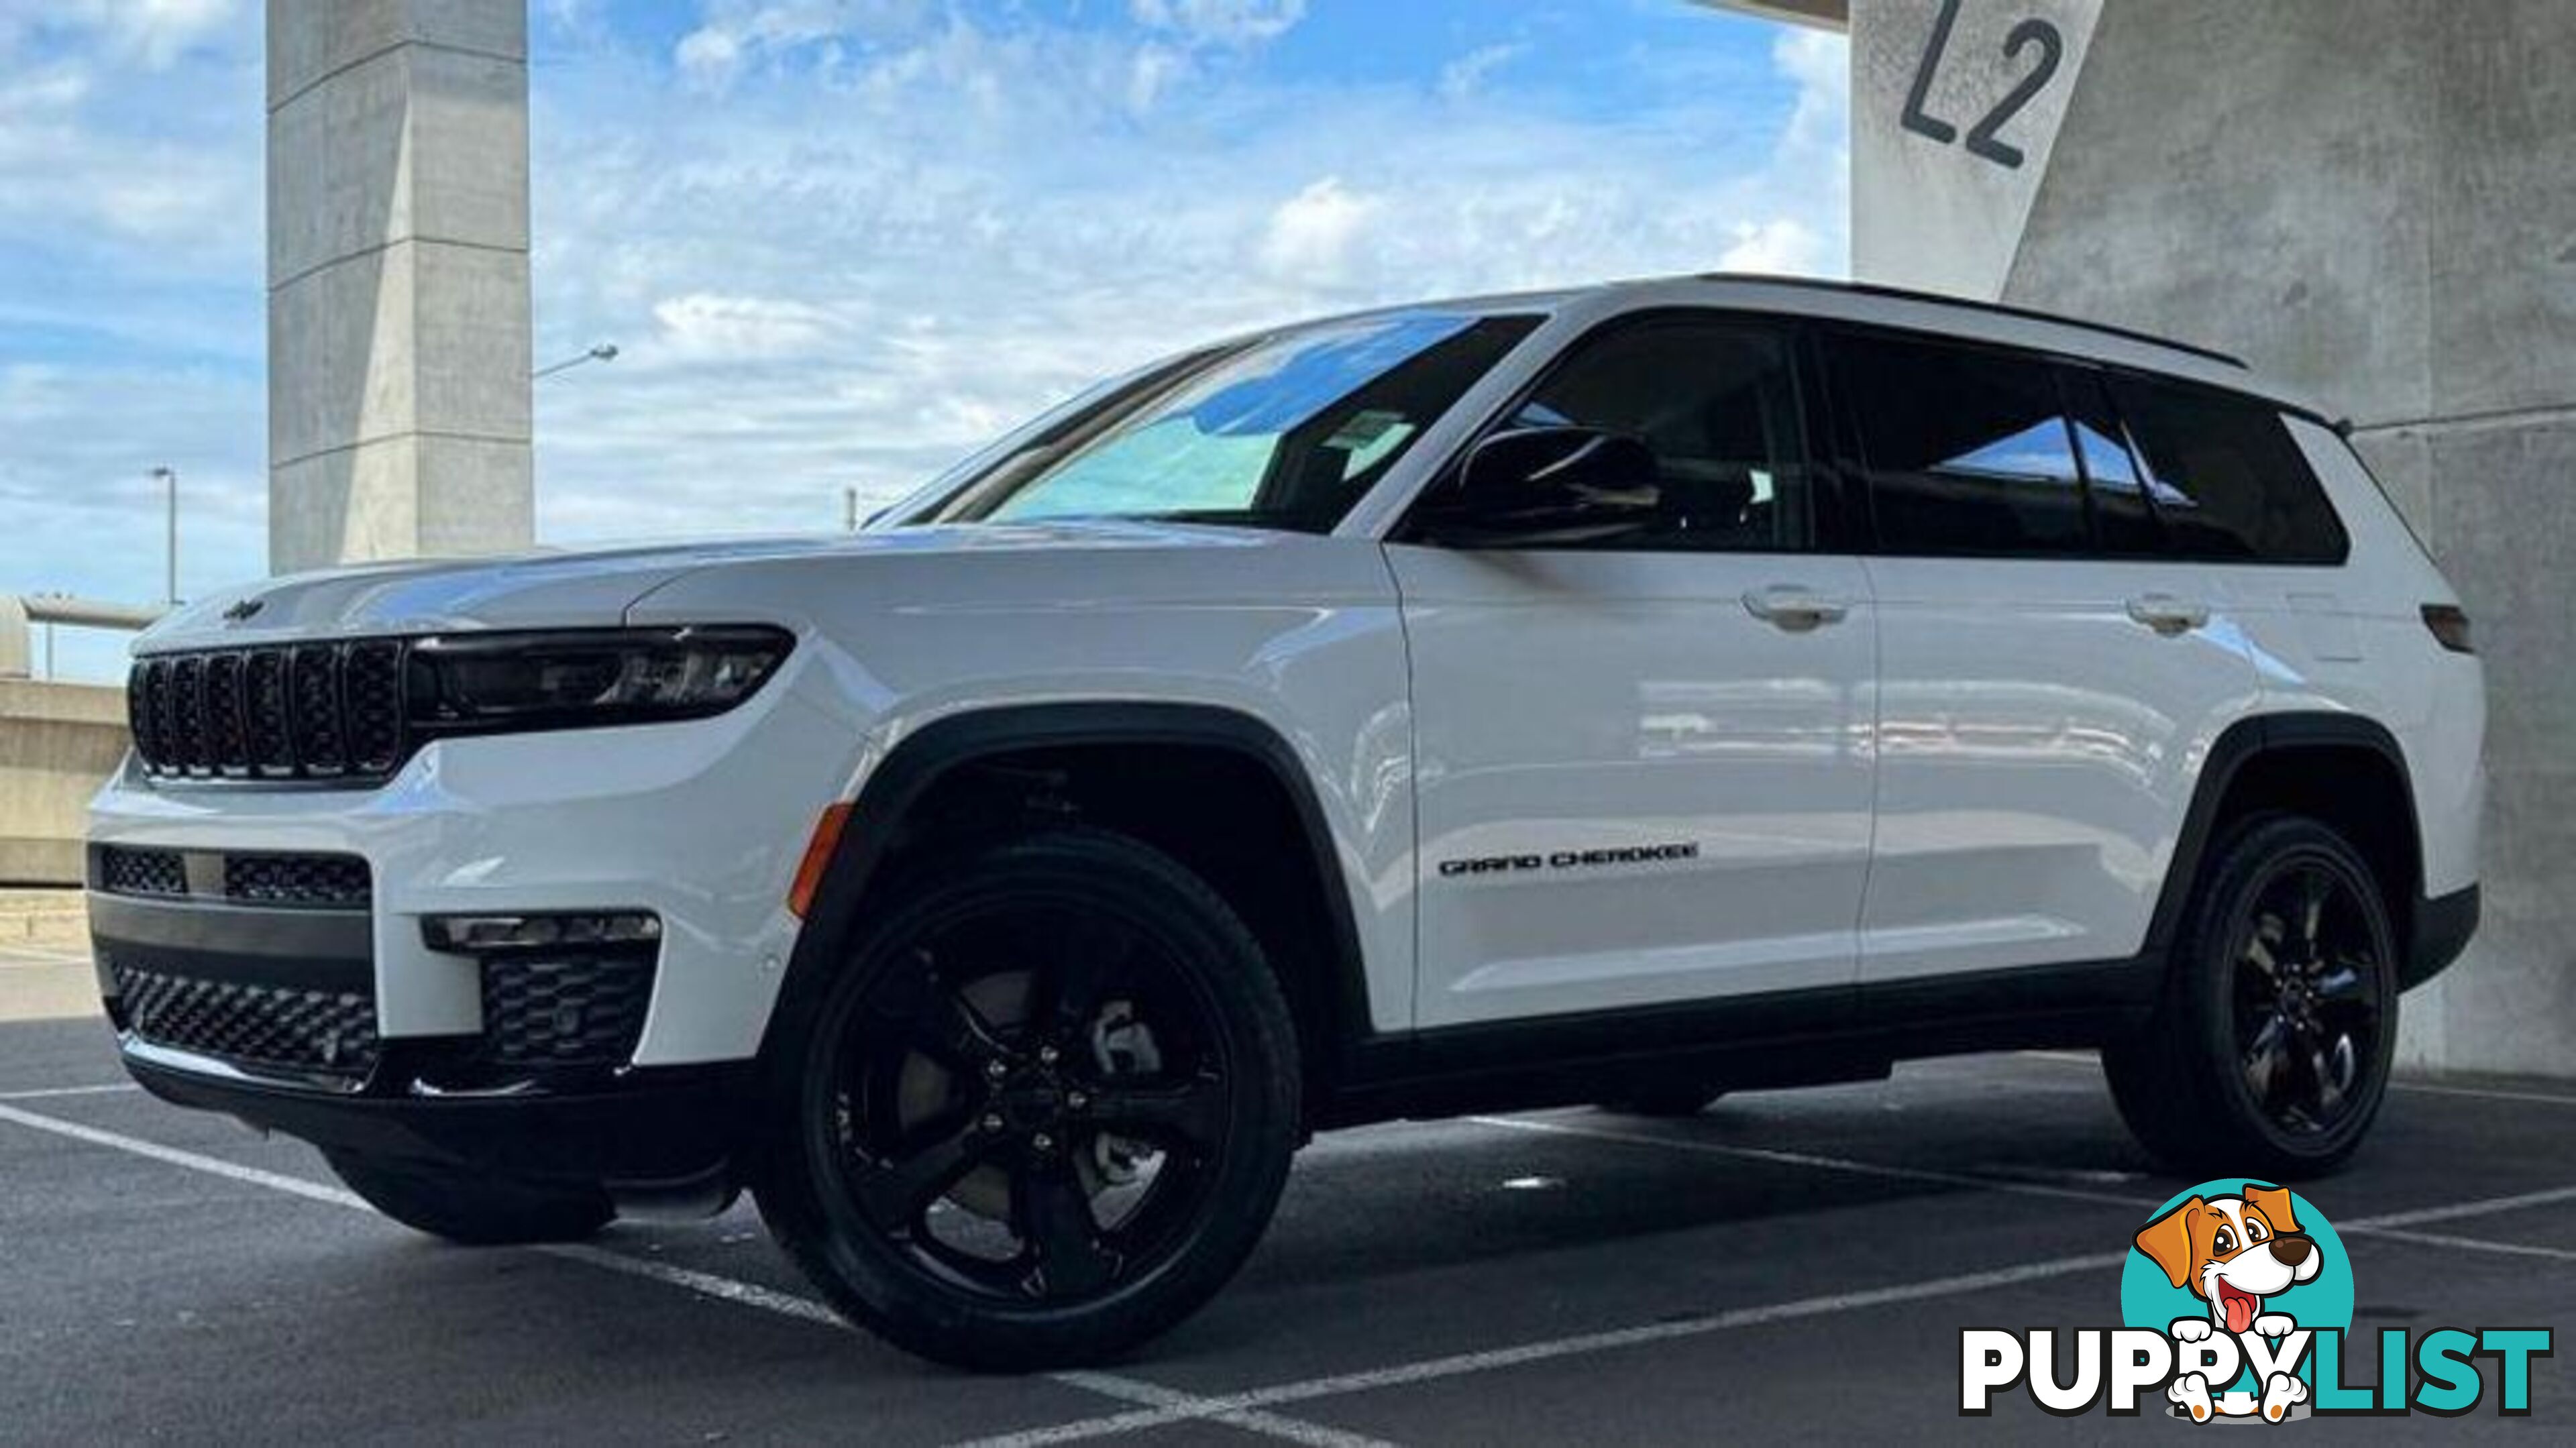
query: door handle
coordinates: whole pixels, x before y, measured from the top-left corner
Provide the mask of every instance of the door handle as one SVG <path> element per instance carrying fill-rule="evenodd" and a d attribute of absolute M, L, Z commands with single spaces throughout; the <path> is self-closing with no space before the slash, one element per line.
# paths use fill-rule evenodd
<path fill-rule="evenodd" d="M 1815 593 L 1806 587 L 1790 584 L 1776 584 L 1747 591 L 1743 596 L 1743 603 L 1749 613 L 1788 632 L 1802 632 L 1842 620 L 1850 610 L 1847 602 Z"/>
<path fill-rule="evenodd" d="M 2169 593 L 2153 592 L 2133 597 L 2127 601 L 2126 610 L 2130 618 L 2164 636 L 2175 636 L 2203 626 L 2208 620 L 2209 610 L 2206 604 L 2180 598 Z"/>

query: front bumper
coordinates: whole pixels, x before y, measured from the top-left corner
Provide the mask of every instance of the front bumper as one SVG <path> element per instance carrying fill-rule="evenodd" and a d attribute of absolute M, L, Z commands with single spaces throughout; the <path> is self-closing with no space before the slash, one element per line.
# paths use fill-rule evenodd
<path fill-rule="evenodd" d="M 478 1097 L 420 1096 L 391 1083 L 363 1094 L 330 1094 L 271 1084 L 169 1057 L 129 1041 L 124 1059 L 129 1073 L 151 1094 L 179 1106 L 223 1112 L 256 1128 L 300 1138 L 324 1150 L 519 1180 L 604 1185 L 623 1200 L 718 1200 L 726 1189 L 748 1117 L 748 1067 L 636 1071 L 586 1089 Z"/>
<path fill-rule="evenodd" d="M 785 903 L 817 814 L 845 791 L 861 737 L 812 651 L 801 651 L 756 697 L 727 714 L 684 723 L 443 740 L 424 747 L 380 786 L 342 789 L 146 778 L 129 762 L 91 803 L 93 933 L 103 992 L 132 1076 L 155 1095 L 345 1152 L 513 1177 L 605 1183 L 624 1200 L 693 1203 L 718 1186 L 751 1118 L 743 1094 L 801 924 Z M 524 956 L 541 969 L 509 975 L 492 952 L 431 940 L 433 917 L 651 916 L 657 931 L 619 956 L 599 945 Z M 635 967 L 642 995 L 603 1005 L 608 964 Z M 311 874 L 308 865 L 337 861 L 363 868 Z"/>
<path fill-rule="evenodd" d="M 484 956 L 484 1032 L 383 1039 L 375 1029 L 370 913 L 363 907 L 251 905 L 193 895 L 149 899 L 102 888 L 90 896 L 93 939 L 103 995 L 129 1074 L 157 1096 L 183 1106 L 218 1111 L 325 1149 L 455 1172 L 605 1185 L 628 1202 L 715 1205 L 731 1186 L 733 1158 L 749 1122 L 749 1064 L 638 1069 L 631 1062 L 651 973 L 651 946 L 628 942 Z M 184 874 L 196 882 L 220 877 L 245 858 L 189 853 Z M 120 872 L 99 868 L 102 885 Z"/>
<path fill-rule="evenodd" d="M 828 679 L 801 653 L 756 697 L 730 713 L 693 722 L 444 740 L 423 747 L 389 782 L 367 789 L 148 779 L 129 763 L 92 800 L 90 838 L 93 847 L 180 854 L 192 863 L 243 856 L 340 856 L 362 861 L 371 887 L 360 926 L 376 1031 L 384 1042 L 476 1035 L 485 1029 L 485 979 L 476 959 L 431 948 L 423 924 L 429 917 L 636 912 L 659 921 L 652 993 L 630 1063 L 640 1068 L 716 1064 L 755 1056 L 802 924 L 786 906 L 798 861 L 820 812 L 845 792 L 860 742 Z M 273 956 L 292 947 L 252 940 L 248 948 Z"/>

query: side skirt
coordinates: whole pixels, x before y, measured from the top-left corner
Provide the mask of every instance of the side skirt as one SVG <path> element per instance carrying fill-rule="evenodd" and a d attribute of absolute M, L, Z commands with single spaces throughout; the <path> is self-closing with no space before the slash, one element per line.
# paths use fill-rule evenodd
<path fill-rule="evenodd" d="M 1812 1085 L 1883 1078 L 1897 1060 L 1984 1051 L 2095 1044 L 2145 1021 L 2164 977 L 2162 956 L 2146 955 L 2115 961 L 2039 966 L 1442 1028 L 1362 1041 L 1319 1129 L 1390 1120 L 1587 1103 L 1652 1087 L 1685 1084 L 1715 1091 Z"/>

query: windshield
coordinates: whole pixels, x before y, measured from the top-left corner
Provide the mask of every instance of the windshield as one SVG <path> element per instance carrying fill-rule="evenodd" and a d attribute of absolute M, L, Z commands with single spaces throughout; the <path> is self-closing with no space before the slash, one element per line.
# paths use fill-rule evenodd
<path fill-rule="evenodd" d="M 935 515 L 942 521 L 1130 517 L 1235 523 L 1326 532 L 1476 380 L 1537 325 L 1537 319 L 1414 312 L 1325 325 L 1288 333 L 1181 368 L 1036 456 L 1023 452 L 957 496 Z"/>

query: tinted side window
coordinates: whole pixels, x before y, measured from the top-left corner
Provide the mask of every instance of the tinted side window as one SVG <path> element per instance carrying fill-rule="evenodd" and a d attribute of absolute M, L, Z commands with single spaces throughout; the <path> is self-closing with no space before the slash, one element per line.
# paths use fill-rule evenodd
<path fill-rule="evenodd" d="M 2088 536 L 2079 475 L 2056 376 L 2047 364 L 1994 352 L 1910 339 L 1843 337 L 1829 343 L 1838 399 L 1855 424 L 1869 483 L 1879 545 L 1900 553 L 2060 555 L 2084 551 Z"/>
<path fill-rule="evenodd" d="M 1578 345 L 1506 422 L 1510 428 L 1576 425 L 1629 434 L 1645 441 L 1657 459 L 1655 516 L 1610 545 L 1697 551 L 1786 551 L 1804 547 L 1810 534 L 1805 452 L 1794 365 L 1786 336 L 1758 325 L 1720 318 L 1671 317 L 1616 327 Z"/>
<path fill-rule="evenodd" d="M 2349 541 L 2318 481 L 2277 410 L 2259 402 L 2207 389 L 2119 376 L 2109 385 L 2144 459 L 2148 490 L 2176 553 L 2199 559 L 2288 563 L 2338 563 L 2346 556 Z"/>

